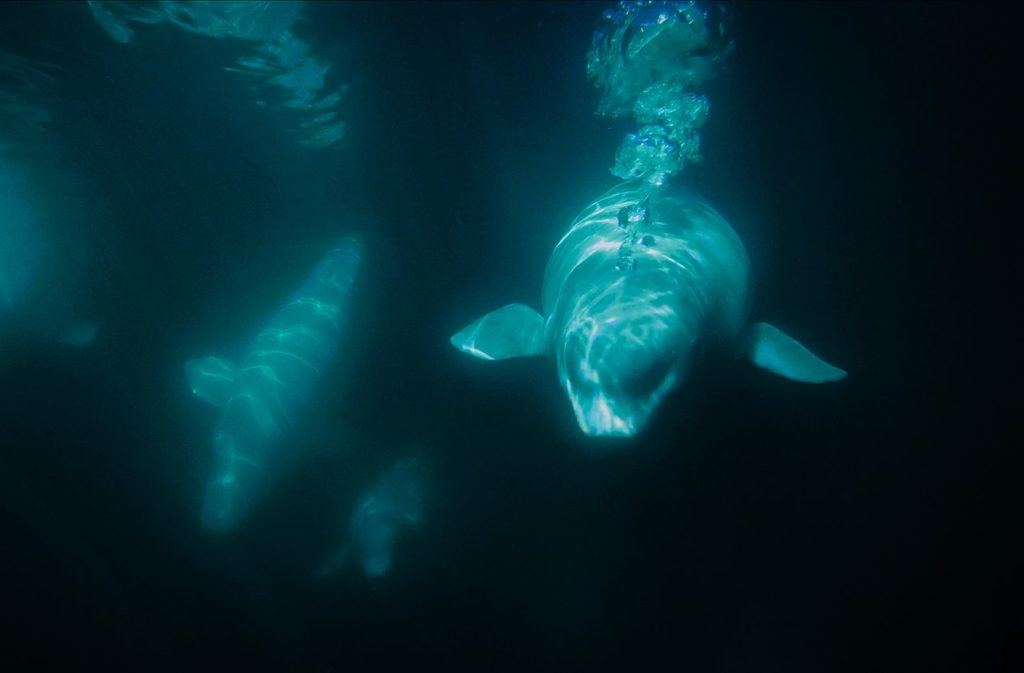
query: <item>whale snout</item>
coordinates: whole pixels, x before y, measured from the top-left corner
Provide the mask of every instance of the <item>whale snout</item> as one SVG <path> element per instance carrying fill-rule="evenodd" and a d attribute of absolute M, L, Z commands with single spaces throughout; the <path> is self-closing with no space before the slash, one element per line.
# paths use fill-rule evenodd
<path fill-rule="evenodd" d="M 604 395 L 598 394 L 585 401 L 573 398 L 573 405 L 578 425 L 587 436 L 598 437 L 630 437 L 636 433 L 646 420 L 647 414 L 638 416 L 633 409 L 626 413 L 619 413 Z"/>
<path fill-rule="evenodd" d="M 643 429 L 665 392 L 675 385 L 675 376 L 671 371 L 661 372 L 656 384 L 641 390 L 635 388 L 633 378 L 621 376 L 622 372 L 605 371 L 592 381 L 568 378 L 564 379 L 564 386 L 572 404 L 579 427 L 586 435 L 596 437 L 630 437 Z M 654 378 L 649 374 L 645 374 L 645 378 Z"/>
<path fill-rule="evenodd" d="M 615 332 L 599 335 L 591 334 L 586 340 L 570 341 L 562 352 L 561 370 L 563 385 L 572 404 L 579 427 L 586 435 L 596 437 L 630 437 L 643 429 L 658 404 L 667 392 L 676 386 L 679 376 L 679 356 L 667 340 L 652 338 L 640 340 Z"/>

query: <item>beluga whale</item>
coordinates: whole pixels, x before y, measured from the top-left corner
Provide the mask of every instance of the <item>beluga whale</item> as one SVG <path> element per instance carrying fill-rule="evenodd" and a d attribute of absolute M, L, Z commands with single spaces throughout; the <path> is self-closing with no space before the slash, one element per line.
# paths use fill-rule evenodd
<path fill-rule="evenodd" d="M 340 569 L 354 558 L 366 578 L 381 578 L 388 573 L 399 534 L 404 530 L 414 528 L 422 523 L 425 507 L 426 485 L 425 465 L 421 459 L 411 456 L 400 460 L 387 469 L 358 501 L 349 521 L 349 539 L 338 548 L 316 574 L 322 579 Z"/>
<path fill-rule="evenodd" d="M 300 413 L 308 404 L 320 379 L 333 359 L 348 318 L 351 289 L 362 259 L 362 246 L 355 238 L 347 237 L 336 243 L 258 335 L 238 364 L 213 355 L 191 360 L 185 366 L 187 382 L 195 395 L 221 409 L 213 439 L 214 455 L 212 473 L 206 488 L 201 513 L 202 524 L 207 530 L 224 531 L 234 527 L 266 492 L 293 459 L 287 441 Z"/>
<path fill-rule="evenodd" d="M 750 285 L 749 258 L 740 238 L 722 215 L 697 194 L 671 184 L 657 185 L 645 180 L 630 180 L 614 187 L 585 209 L 553 249 L 543 278 L 542 314 L 523 304 L 510 304 L 483 315 L 450 338 L 457 349 L 480 359 L 493 360 L 530 356 L 553 356 L 562 385 L 572 405 L 580 429 L 588 436 L 631 437 L 643 429 L 664 396 L 687 380 L 695 361 L 705 353 L 721 351 L 747 356 L 755 365 L 797 382 L 822 383 L 841 380 L 847 372 L 824 361 L 776 327 L 764 322 L 748 323 Z"/>

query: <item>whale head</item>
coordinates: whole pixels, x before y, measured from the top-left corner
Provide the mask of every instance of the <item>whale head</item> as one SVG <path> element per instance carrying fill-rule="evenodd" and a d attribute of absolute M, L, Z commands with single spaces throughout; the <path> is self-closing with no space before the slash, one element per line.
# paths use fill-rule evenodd
<path fill-rule="evenodd" d="M 586 435 L 630 437 L 642 429 L 663 397 L 680 383 L 692 340 L 677 312 L 666 301 L 666 294 L 648 290 L 631 297 L 609 297 L 606 292 L 616 293 L 618 288 L 611 286 L 585 302 L 589 305 L 577 308 L 567 326 L 556 353 L 561 381 L 573 407 L 578 425 Z"/>
<path fill-rule="evenodd" d="M 510 304 L 482 316 L 451 337 L 451 344 L 473 357 L 490 360 L 553 354 L 561 381 L 583 434 L 594 437 L 630 437 L 642 431 L 665 396 L 685 381 L 693 362 L 708 355 L 747 355 L 755 365 L 795 381 L 817 383 L 840 380 L 846 372 L 820 359 L 798 342 L 767 322 L 748 326 L 749 290 L 749 260 L 741 239 L 722 215 L 701 197 L 677 186 L 656 187 L 634 180 L 612 188 L 581 212 L 552 252 L 544 276 L 542 297 L 543 315 L 521 304 Z"/>

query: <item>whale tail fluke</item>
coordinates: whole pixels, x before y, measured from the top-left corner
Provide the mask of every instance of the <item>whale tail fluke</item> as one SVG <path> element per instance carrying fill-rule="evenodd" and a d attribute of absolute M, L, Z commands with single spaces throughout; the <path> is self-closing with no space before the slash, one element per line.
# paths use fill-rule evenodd
<path fill-rule="evenodd" d="M 544 341 L 544 318 L 534 310 L 522 304 L 511 304 L 486 314 L 469 325 L 450 338 L 450 342 L 458 349 L 475 357 L 487 360 L 500 360 L 509 358 L 544 355 L 546 351 Z"/>
<path fill-rule="evenodd" d="M 223 406 L 230 394 L 230 390 L 236 375 L 236 366 L 225 359 L 212 356 L 190 360 L 186 364 L 186 377 L 191 390 L 198 397 L 216 406 Z"/>
<path fill-rule="evenodd" d="M 757 366 L 794 381 L 806 383 L 824 383 L 840 380 L 847 375 L 846 371 L 832 365 L 818 357 L 797 341 L 770 324 L 761 322 L 753 325 L 750 330 L 747 345 L 747 356 Z"/>

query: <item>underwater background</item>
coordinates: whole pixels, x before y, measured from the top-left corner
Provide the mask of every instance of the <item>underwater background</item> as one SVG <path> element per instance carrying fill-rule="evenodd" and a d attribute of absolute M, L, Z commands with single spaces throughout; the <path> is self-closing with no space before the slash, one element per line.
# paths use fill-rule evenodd
<path fill-rule="evenodd" d="M 448 345 L 452 333 L 503 302 L 538 303 L 547 256 L 581 208 L 617 182 L 609 171 L 627 122 L 594 115 L 598 94 L 585 72 L 591 36 L 609 3 L 306 3 L 293 30 L 328 68 L 320 108 L 276 104 L 258 68 L 230 70 L 251 44 L 138 21 L 131 42 L 112 39 L 86 3 L 0 4 L 0 158 L 28 169 L 0 178 L 11 198 L 0 206 L 12 214 L 34 206 L 49 255 L 10 218 L 0 260 L 13 259 L 4 281 L 24 296 L 20 311 L 0 312 L 0 568 L 4 670 L 133 665 L 148 670 L 662 670 L 724 671 L 1021 670 L 1020 450 L 1003 433 L 1013 397 L 1000 391 L 1016 364 L 1007 228 L 1021 217 L 999 198 L 1012 173 L 1007 99 L 1014 91 L 1013 10 L 962 4 L 730 4 L 732 49 L 722 73 L 705 87 L 712 111 L 701 133 L 702 161 L 685 168 L 678 180 L 713 202 L 739 233 L 752 259 L 753 317 L 799 327 L 802 340 L 850 373 L 830 386 L 798 386 L 741 362 L 703 371 L 665 399 L 645 431 L 627 440 L 584 438 L 547 359 L 473 362 Z M 183 365 L 192 357 L 240 351 L 337 238 L 357 234 L 365 249 L 345 335 L 294 442 L 300 459 L 230 535 L 210 534 L 198 525 L 215 412 L 191 396 Z M 351 571 L 318 580 L 316 570 L 340 543 L 357 498 L 390 466 L 411 454 L 427 466 L 423 519 L 397 540 L 390 573 L 378 579 Z M 29 273 L 50 286 L 25 289 Z"/>

